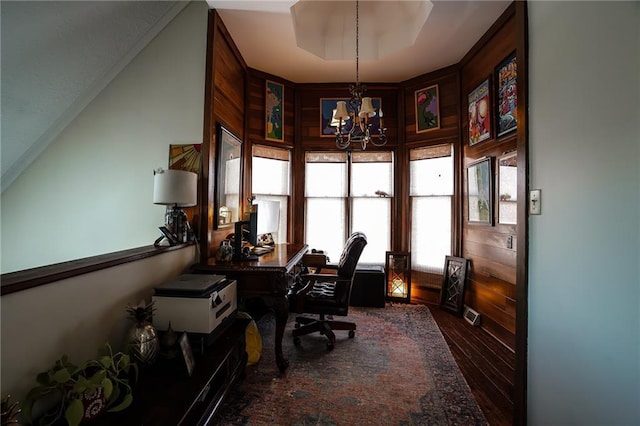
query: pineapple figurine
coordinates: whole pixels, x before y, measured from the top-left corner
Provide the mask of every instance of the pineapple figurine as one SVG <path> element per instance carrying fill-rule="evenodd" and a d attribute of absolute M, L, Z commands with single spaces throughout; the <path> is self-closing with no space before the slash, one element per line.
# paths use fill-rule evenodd
<path fill-rule="evenodd" d="M 157 331 L 151 322 L 153 311 L 153 302 L 146 304 L 143 300 L 140 304 L 133 306 L 128 304 L 127 311 L 131 318 L 135 321 L 128 333 L 127 339 L 128 345 L 128 352 L 137 363 L 142 367 L 152 365 L 155 361 L 159 351 L 159 341 Z"/>
<path fill-rule="evenodd" d="M 11 403 L 10 400 L 11 396 L 7 395 L 6 397 L 2 398 L 0 406 L 1 406 L 0 413 L 0 424 L 3 426 L 13 425 L 17 425 L 21 422 L 17 419 L 18 415 L 21 411 L 19 407 L 19 403 L 15 402 Z"/>

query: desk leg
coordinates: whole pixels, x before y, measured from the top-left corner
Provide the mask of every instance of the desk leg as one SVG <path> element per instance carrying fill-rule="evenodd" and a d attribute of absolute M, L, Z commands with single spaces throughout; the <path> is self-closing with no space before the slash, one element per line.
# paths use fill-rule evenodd
<path fill-rule="evenodd" d="M 276 329 L 275 336 L 275 353 L 277 366 L 282 373 L 288 368 L 289 364 L 288 360 L 284 359 L 282 348 L 282 341 L 288 317 L 288 299 L 285 297 L 277 297 L 273 303 L 273 308 L 275 316 Z"/>

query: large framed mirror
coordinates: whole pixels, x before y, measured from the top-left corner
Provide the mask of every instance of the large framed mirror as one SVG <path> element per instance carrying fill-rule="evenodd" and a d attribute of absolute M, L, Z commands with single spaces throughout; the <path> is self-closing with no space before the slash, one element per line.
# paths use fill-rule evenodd
<path fill-rule="evenodd" d="M 242 141 L 222 125 L 218 123 L 216 131 L 216 178 L 214 194 L 215 200 L 214 212 L 215 210 L 214 225 L 215 229 L 233 228 L 234 223 L 239 220 L 240 210 L 241 181 L 242 171 Z"/>
<path fill-rule="evenodd" d="M 498 159 L 498 192 L 499 196 L 498 207 L 498 222 L 502 224 L 517 224 L 517 153 L 514 151 L 506 154 Z"/>

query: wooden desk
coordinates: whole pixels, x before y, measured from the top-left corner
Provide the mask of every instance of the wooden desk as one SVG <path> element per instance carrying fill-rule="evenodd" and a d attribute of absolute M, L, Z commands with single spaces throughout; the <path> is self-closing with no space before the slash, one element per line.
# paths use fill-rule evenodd
<path fill-rule="evenodd" d="M 220 262 L 211 257 L 206 264 L 200 264 L 194 267 L 195 272 L 221 274 L 237 281 L 238 299 L 261 298 L 269 308 L 274 311 L 276 324 L 275 343 L 276 364 L 283 373 L 288 366 L 288 361 L 284 359 L 282 351 L 282 340 L 289 312 L 287 294 L 297 275 L 296 267 L 308 249 L 307 244 L 277 244 L 272 252 L 263 255 L 252 261 L 242 261 Z"/>

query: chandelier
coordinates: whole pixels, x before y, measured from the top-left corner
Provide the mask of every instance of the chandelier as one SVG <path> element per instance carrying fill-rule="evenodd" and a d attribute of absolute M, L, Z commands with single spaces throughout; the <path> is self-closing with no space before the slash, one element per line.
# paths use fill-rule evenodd
<path fill-rule="evenodd" d="M 356 1 L 356 83 L 349 86 L 349 90 L 351 97 L 349 101 L 349 108 L 347 108 L 346 101 L 338 101 L 335 109 L 333 115 L 330 125 L 336 128 L 336 146 L 340 149 L 347 149 L 351 144 L 360 142 L 363 151 L 365 150 L 368 143 L 378 146 L 384 146 L 387 141 L 386 130 L 383 126 L 383 113 L 381 108 L 378 109 L 379 121 L 378 134 L 371 134 L 372 123 L 369 121 L 377 114 L 370 97 L 362 97 L 367 90 L 365 85 L 359 83 L 359 1 Z M 343 130 L 347 125 L 349 120 L 351 120 L 351 128 L 343 135 Z"/>

